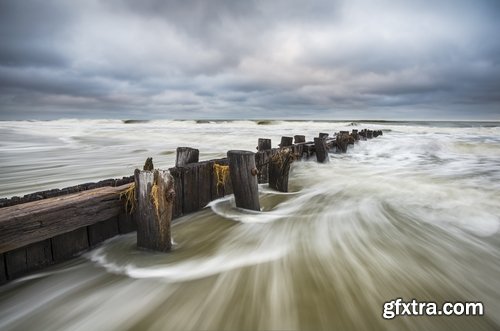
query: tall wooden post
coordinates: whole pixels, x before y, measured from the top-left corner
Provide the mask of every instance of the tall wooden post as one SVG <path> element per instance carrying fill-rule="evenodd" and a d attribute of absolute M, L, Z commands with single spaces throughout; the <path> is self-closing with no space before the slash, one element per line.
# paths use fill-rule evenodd
<path fill-rule="evenodd" d="M 177 167 L 181 167 L 190 163 L 197 163 L 199 160 L 199 150 L 188 147 L 178 147 L 176 151 L 176 161 L 175 166 Z"/>
<path fill-rule="evenodd" d="M 271 139 L 261 138 L 258 139 L 258 144 L 257 149 L 258 151 L 262 151 L 271 149 Z"/>
<path fill-rule="evenodd" d="M 235 150 L 231 150 L 227 152 L 229 164 L 229 169 L 236 205 L 237 207 L 252 210 L 260 211 L 260 206 L 258 192 L 257 169 L 255 163 L 255 153 L 249 151 Z"/>
<path fill-rule="evenodd" d="M 171 250 L 171 233 L 170 228 L 173 204 L 175 195 L 173 178 L 168 170 L 141 171 L 137 169 L 134 172 L 137 202 L 136 218 L 137 224 L 137 243 L 138 247 L 152 250 L 165 252 Z"/>
<path fill-rule="evenodd" d="M 281 148 L 291 146 L 293 143 L 293 137 L 289 137 L 283 136 L 281 138 L 281 142 L 279 146 Z"/>
<path fill-rule="evenodd" d="M 294 159 L 294 154 L 291 147 L 278 149 L 270 159 L 269 162 L 269 187 L 282 192 L 288 192 L 288 181 L 290 166 Z"/>
<path fill-rule="evenodd" d="M 328 152 L 328 148 L 325 139 L 321 138 L 314 138 L 316 156 L 319 163 L 322 163 L 329 162 Z"/>

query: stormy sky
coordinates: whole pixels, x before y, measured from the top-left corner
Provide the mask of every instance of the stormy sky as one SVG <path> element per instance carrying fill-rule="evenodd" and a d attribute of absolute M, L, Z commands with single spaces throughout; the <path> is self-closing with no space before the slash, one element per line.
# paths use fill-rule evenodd
<path fill-rule="evenodd" d="M 500 1 L 494 0 L 390 0 L 321 0 L 317 1 L 277 0 L 227 0 L 87 0 L 83 1 L 31 0 L 0 0 L 0 119 L 105 118 L 287 118 L 348 119 L 455 119 L 500 120 Z"/>

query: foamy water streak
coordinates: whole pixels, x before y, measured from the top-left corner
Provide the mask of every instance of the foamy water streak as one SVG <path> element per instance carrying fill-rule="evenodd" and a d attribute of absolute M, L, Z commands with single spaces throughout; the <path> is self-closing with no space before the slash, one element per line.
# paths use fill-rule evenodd
<path fill-rule="evenodd" d="M 500 249 L 500 130 L 498 124 L 444 123 L 378 123 L 361 126 L 385 130 L 382 137 L 359 143 L 345 155 L 330 155 L 330 163 L 300 162 L 292 165 L 289 194 L 276 193 L 260 187 L 262 212 L 248 212 L 236 208 L 231 197 L 215 201 L 202 211 L 179 219 L 172 229 L 176 244 L 172 253 L 162 254 L 136 250 L 134 234 L 117 237 L 77 260 L 0 288 L 0 330 L 90 330 L 202 330 L 332 330 L 471 330 L 496 330 L 500 328 Z M 153 156 L 158 167 L 172 166 L 175 147 L 188 141 L 201 150 L 202 159 L 224 156 L 226 150 L 233 148 L 255 150 L 257 137 L 270 137 L 276 145 L 281 135 L 305 134 L 309 138 L 318 133 L 352 129 L 351 123 L 293 122 L 275 122 L 259 125 L 251 121 L 208 123 L 164 121 L 128 124 L 117 121 L 57 121 L 53 122 L 0 122 L 2 194 L 6 196 L 31 191 L 57 183 L 70 185 L 73 178 L 80 180 L 128 174 L 148 156 Z M 386 321 L 381 318 L 383 302 L 396 298 L 438 301 L 484 301 L 485 317 L 409 317 Z M 15 186 L 17 178 L 24 178 L 23 184 Z"/>

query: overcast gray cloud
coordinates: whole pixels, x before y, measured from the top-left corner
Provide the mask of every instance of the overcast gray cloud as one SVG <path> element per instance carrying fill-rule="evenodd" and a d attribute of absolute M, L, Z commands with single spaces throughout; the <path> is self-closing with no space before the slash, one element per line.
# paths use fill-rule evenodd
<path fill-rule="evenodd" d="M 334 1 L 294 1 L 150 0 L 26 1 L 0 0 L 0 119 L 80 117 L 147 118 L 299 118 L 306 116 L 317 118 L 424 119 L 500 119 L 500 20 L 500 0 L 373 1 L 366 0 Z"/>

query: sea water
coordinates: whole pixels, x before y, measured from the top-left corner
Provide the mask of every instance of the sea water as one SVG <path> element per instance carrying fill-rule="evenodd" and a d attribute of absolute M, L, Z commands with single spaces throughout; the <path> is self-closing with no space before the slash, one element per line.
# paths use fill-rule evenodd
<path fill-rule="evenodd" d="M 320 164 L 313 161 L 297 162 L 292 165 L 288 193 L 278 193 L 259 185 L 262 212 L 247 212 L 237 209 L 231 196 L 214 201 L 201 211 L 177 219 L 172 229 L 175 250 L 166 254 L 138 251 L 134 233 L 113 238 L 83 256 L 0 287 L 0 330 L 403 330 L 499 330 L 500 323 L 500 122 L 340 122 L 318 121 L 175 121 L 60 120 L 56 121 L 0 121 L 0 198 L 116 177 L 128 176 L 151 155 L 156 168 L 168 168 L 174 165 L 176 146 L 188 146 L 200 149 L 200 160 L 224 157 L 229 149 L 255 150 L 258 138 L 271 138 L 275 147 L 282 136 L 305 135 L 309 141 L 319 133 L 366 128 L 383 131 L 384 135 L 371 140 L 358 142 L 344 154 L 330 154 L 330 163 Z M 480 301 L 484 304 L 485 316 L 398 316 L 391 320 L 382 319 L 383 303 L 397 298 L 434 302 Z"/>

